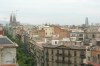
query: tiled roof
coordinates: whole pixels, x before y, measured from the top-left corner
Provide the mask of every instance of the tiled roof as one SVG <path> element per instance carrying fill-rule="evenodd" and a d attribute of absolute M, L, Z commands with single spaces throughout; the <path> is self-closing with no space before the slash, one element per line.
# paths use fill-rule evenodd
<path fill-rule="evenodd" d="M 10 40 L 10 39 L 5 36 L 0 36 L 0 48 L 7 47 L 18 47 L 18 45 Z"/>
<path fill-rule="evenodd" d="M 86 47 L 84 46 L 68 46 L 72 49 L 86 49 Z"/>
<path fill-rule="evenodd" d="M 5 37 L 1 37 L 3 38 L 0 38 L 0 44 L 12 44 L 12 42 Z"/>

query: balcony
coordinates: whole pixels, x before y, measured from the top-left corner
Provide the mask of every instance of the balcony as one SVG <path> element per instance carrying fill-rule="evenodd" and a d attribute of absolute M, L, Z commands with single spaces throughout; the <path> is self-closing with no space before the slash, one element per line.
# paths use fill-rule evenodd
<path fill-rule="evenodd" d="M 73 63 L 69 60 L 68 59 L 68 64 L 72 64 Z"/>
<path fill-rule="evenodd" d="M 63 63 L 63 61 L 61 60 L 56 60 L 56 63 Z"/>
<path fill-rule="evenodd" d="M 57 52 L 56 56 L 68 57 L 72 57 L 72 55 L 70 54 L 58 54 Z"/>
<path fill-rule="evenodd" d="M 85 64 L 84 63 L 80 63 L 81 66 L 85 66 Z"/>
<path fill-rule="evenodd" d="M 80 58 L 86 58 L 86 56 L 84 55 L 80 55 Z"/>
<path fill-rule="evenodd" d="M 71 54 L 67 54 L 69 55 L 63 55 L 66 57 L 72 57 Z"/>
<path fill-rule="evenodd" d="M 57 53 L 56 56 L 63 56 L 63 54 L 61 54 Z"/>
<path fill-rule="evenodd" d="M 72 64 L 72 62 L 70 61 L 58 60 L 56 60 L 56 63 L 60 63 L 67 64 Z"/>

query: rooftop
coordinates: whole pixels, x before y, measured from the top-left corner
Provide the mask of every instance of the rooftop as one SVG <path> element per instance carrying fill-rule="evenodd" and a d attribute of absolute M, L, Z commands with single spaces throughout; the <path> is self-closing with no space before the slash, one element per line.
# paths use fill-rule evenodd
<path fill-rule="evenodd" d="M 0 36 L 0 47 L 17 47 L 18 45 L 13 42 L 8 38 L 5 36 Z"/>
<path fill-rule="evenodd" d="M 84 46 L 80 46 L 68 45 L 63 45 L 65 44 L 61 45 L 62 44 L 56 45 L 48 44 L 44 44 L 43 47 L 54 48 L 55 48 L 59 47 L 64 46 L 63 48 L 68 48 L 78 50 L 85 50 L 87 48 Z"/>
<path fill-rule="evenodd" d="M 10 40 L 5 37 L 0 37 L 0 44 L 13 44 Z"/>

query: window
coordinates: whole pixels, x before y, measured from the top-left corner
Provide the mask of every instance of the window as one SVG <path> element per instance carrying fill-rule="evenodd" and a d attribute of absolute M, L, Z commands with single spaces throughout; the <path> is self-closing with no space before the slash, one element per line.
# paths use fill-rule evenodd
<path fill-rule="evenodd" d="M 74 64 L 77 64 L 76 57 L 74 59 Z"/>
<path fill-rule="evenodd" d="M 82 51 L 81 50 L 80 55 L 85 55 L 84 51 Z"/>
<path fill-rule="evenodd" d="M 83 39 L 84 38 L 79 38 L 79 41 L 82 41 Z"/>
<path fill-rule="evenodd" d="M 74 51 L 74 56 L 76 56 L 76 51 Z"/>
<path fill-rule="evenodd" d="M 53 54 L 53 48 L 52 50 L 52 56 Z"/>
<path fill-rule="evenodd" d="M 57 41 L 55 41 L 55 44 L 57 44 Z"/>
<path fill-rule="evenodd" d="M 52 50 L 52 63 L 54 59 L 53 56 L 53 48 Z"/>
<path fill-rule="evenodd" d="M 78 45 L 76 43 L 75 41 L 75 45 Z"/>
<path fill-rule="evenodd" d="M 100 54 L 98 54 L 98 62 L 100 65 Z"/>
<path fill-rule="evenodd" d="M 84 36 L 82 35 L 84 34 L 79 34 L 80 37 Z"/>
<path fill-rule="evenodd" d="M 90 61 L 90 57 L 88 57 L 89 62 Z"/>
<path fill-rule="evenodd" d="M 92 38 L 95 38 L 95 35 L 93 33 Z"/>
<path fill-rule="evenodd" d="M 68 51 L 68 56 L 71 56 L 70 51 Z"/>
<path fill-rule="evenodd" d="M 47 36 L 47 33 L 46 34 Z"/>
<path fill-rule="evenodd" d="M 90 51 L 90 48 L 88 46 L 87 51 Z"/>
<path fill-rule="evenodd" d="M 72 37 L 75 37 L 76 35 L 77 34 L 72 34 Z"/>
<path fill-rule="evenodd" d="M 100 46 L 100 41 L 96 41 L 97 46 Z"/>
<path fill-rule="evenodd" d="M 93 62 L 97 62 L 96 57 L 94 56 L 92 56 L 92 60 Z"/>

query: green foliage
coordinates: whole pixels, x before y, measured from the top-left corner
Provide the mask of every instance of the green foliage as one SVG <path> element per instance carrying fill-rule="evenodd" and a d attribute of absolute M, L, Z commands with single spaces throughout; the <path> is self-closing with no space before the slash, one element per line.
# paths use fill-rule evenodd
<path fill-rule="evenodd" d="M 6 31 L 5 30 L 5 35 L 14 42 L 18 44 L 17 53 L 17 61 L 19 65 L 20 66 L 36 66 L 34 65 L 35 63 L 35 62 L 32 57 L 27 54 L 29 53 L 25 53 L 24 48 L 24 44 L 21 42 L 23 41 L 21 41 L 17 38 L 13 38 L 12 35 L 11 35 Z"/>

